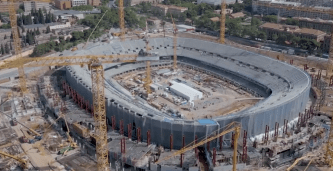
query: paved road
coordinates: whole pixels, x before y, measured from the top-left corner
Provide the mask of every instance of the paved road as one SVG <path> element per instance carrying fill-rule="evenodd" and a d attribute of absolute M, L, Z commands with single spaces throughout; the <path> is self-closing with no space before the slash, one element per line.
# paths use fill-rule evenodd
<path fill-rule="evenodd" d="M 0 80 L 3 79 L 11 77 L 17 77 L 18 75 L 18 71 L 15 67 L 15 69 L 11 69 L 3 70 L 0 71 Z M 37 71 L 43 67 L 37 67 L 35 68 L 26 68 L 24 69 L 26 74 L 31 72 L 33 71 Z"/>

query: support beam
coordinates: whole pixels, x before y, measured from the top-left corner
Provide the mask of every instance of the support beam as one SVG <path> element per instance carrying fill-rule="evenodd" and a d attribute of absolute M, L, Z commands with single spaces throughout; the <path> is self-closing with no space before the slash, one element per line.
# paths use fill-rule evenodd
<path fill-rule="evenodd" d="M 137 128 L 137 143 L 141 142 L 141 128 Z"/>
<path fill-rule="evenodd" d="M 213 157 L 212 161 L 214 168 L 216 165 L 216 148 L 213 148 Z"/>
<path fill-rule="evenodd" d="M 170 134 L 170 151 L 172 151 L 173 147 L 173 134 Z"/>
<path fill-rule="evenodd" d="M 219 139 L 220 151 L 222 151 L 223 147 L 223 136 L 220 136 Z"/>
<path fill-rule="evenodd" d="M 119 131 L 121 135 L 124 135 L 124 124 L 123 120 L 120 120 L 120 131 Z"/>
<path fill-rule="evenodd" d="M 151 145 L 150 144 L 151 138 L 150 134 L 150 130 L 148 130 L 147 133 L 147 146 Z"/>
<path fill-rule="evenodd" d="M 180 160 L 180 167 L 182 168 L 183 167 L 184 153 L 181 153 Z M 182 141 L 182 148 L 186 147 L 185 146 L 185 137 L 183 134 Z"/>
<path fill-rule="evenodd" d="M 132 124 L 130 124 L 132 123 L 128 124 L 128 139 L 131 140 L 132 138 Z"/>
<path fill-rule="evenodd" d="M 245 162 L 246 162 L 247 158 L 247 132 L 248 131 L 244 130 L 243 139 L 243 150 L 242 161 Z"/>

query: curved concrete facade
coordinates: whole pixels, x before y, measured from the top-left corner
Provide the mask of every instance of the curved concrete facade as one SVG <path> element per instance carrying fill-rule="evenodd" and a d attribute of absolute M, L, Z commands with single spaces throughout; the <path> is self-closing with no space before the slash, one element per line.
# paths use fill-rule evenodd
<path fill-rule="evenodd" d="M 106 82 L 106 86 L 105 95 L 107 99 L 107 119 L 111 122 L 111 116 L 115 116 L 116 120 L 116 127 L 119 128 L 119 121 L 123 120 L 125 125 L 124 130 L 127 135 L 127 124 L 131 123 L 133 127 L 132 135 L 136 136 L 135 128 L 141 128 L 142 138 L 145 142 L 148 138 L 146 133 L 149 129 L 151 133 L 151 142 L 169 148 L 170 144 L 170 135 L 173 135 L 174 143 L 173 147 L 177 149 L 181 148 L 182 144 L 182 136 L 185 136 L 185 143 L 187 144 L 195 140 L 195 136 L 201 137 L 209 135 L 213 131 L 223 127 L 233 121 L 241 122 L 242 130 L 247 130 L 248 137 L 252 137 L 264 133 L 267 124 L 272 132 L 277 121 L 281 127 L 285 119 L 290 121 L 298 117 L 298 114 L 304 110 L 309 99 L 309 95 L 311 86 L 311 79 L 307 73 L 293 66 L 261 55 L 224 45 L 194 39 L 178 38 L 178 50 L 177 50 L 179 65 L 199 70 L 203 70 L 212 76 L 219 77 L 251 93 L 256 96 L 261 96 L 266 98 L 253 106 L 245 110 L 224 116 L 221 116 L 211 119 L 216 124 L 203 125 L 196 120 L 190 120 L 174 118 L 167 114 L 159 111 L 142 102 L 139 102 L 129 95 L 127 91 L 115 82 L 112 78 L 112 76 L 131 70 L 142 70 L 146 68 L 144 63 L 127 64 L 119 67 L 112 67 L 118 64 L 110 64 L 104 65 Z M 144 49 L 145 43 L 141 40 L 117 42 L 111 44 L 105 43 L 92 46 L 88 46 L 87 50 L 71 52 L 67 51 L 64 55 L 69 55 L 95 54 L 102 55 L 122 53 L 138 53 L 139 49 Z M 66 74 L 66 78 L 69 85 L 73 88 L 82 96 L 91 102 L 92 99 L 90 73 L 87 69 L 76 66 L 67 67 Z M 172 60 L 169 60 L 173 54 L 173 48 L 172 39 L 168 38 L 158 38 L 149 40 L 153 51 L 158 52 L 161 57 L 160 62 L 152 62 L 152 66 L 171 64 Z M 211 146 L 218 146 L 219 143 L 218 140 L 211 142 Z M 230 135 L 225 135 L 224 140 L 230 140 Z"/>

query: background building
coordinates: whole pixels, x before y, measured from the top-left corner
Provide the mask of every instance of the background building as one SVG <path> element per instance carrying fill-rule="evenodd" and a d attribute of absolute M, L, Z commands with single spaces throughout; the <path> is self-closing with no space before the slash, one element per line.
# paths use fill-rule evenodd
<path fill-rule="evenodd" d="M 323 43 L 322 47 L 323 45 L 323 52 L 328 53 L 330 48 L 331 35 L 326 35 L 324 39 Z"/>
<path fill-rule="evenodd" d="M 252 7 L 253 13 L 261 14 L 266 15 L 278 15 L 282 17 L 302 17 L 311 18 L 315 19 L 318 18 L 326 20 L 333 20 L 333 18 L 327 11 L 331 10 L 331 8 L 327 7 L 318 6 L 312 7 L 311 8 L 316 11 L 307 11 L 305 10 L 301 11 L 293 9 L 288 10 L 287 7 L 299 7 L 303 4 L 296 2 L 283 1 L 263 0 L 253 0 L 252 3 Z M 270 5 L 269 7 L 266 5 Z"/>
<path fill-rule="evenodd" d="M 327 32 L 331 32 L 332 28 L 333 22 L 332 20 L 328 20 L 316 19 L 307 18 L 299 17 L 294 17 L 292 18 L 299 21 L 299 26 L 301 27 L 305 27 L 319 30 Z"/>
<path fill-rule="evenodd" d="M 159 11 L 164 15 L 166 15 L 168 13 L 179 15 L 179 14 L 184 12 L 188 10 L 188 8 L 186 7 L 180 7 L 172 5 L 166 5 L 158 4 L 154 4 L 156 5 L 152 5 L 152 9 L 155 9 Z"/>
<path fill-rule="evenodd" d="M 55 5 L 58 9 L 62 10 L 71 8 L 72 6 L 71 5 L 71 1 L 67 0 L 55 0 Z"/>
<path fill-rule="evenodd" d="M 101 2 L 100 0 L 88 0 L 88 5 L 95 6 L 99 6 Z"/>
<path fill-rule="evenodd" d="M 298 37 L 311 39 L 315 39 L 317 42 L 324 41 L 324 38 L 326 34 L 325 32 L 318 30 L 306 28 L 300 28 L 297 26 L 288 25 L 284 25 L 273 23 L 266 23 L 258 27 L 262 30 L 266 32 L 267 36 L 268 39 L 272 39 L 272 35 L 277 34 L 275 35 L 286 34 L 292 34 Z"/>
<path fill-rule="evenodd" d="M 37 9 L 35 10 L 43 9 L 41 10 L 45 9 L 47 11 L 51 10 L 50 9 L 50 4 L 45 2 L 41 2 L 29 1 L 24 1 L 24 6 L 25 12 L 31 13 L 30 12 L 32 11 L 30 10 L 34 10 Z"/>
<path fill-rule="evenodd" d="M 87 0 L 72 0 L 72 7 L 77 6 L 83 5 L 87 5 Z"/>
<path fill-rule="evenodd" d="M 8 12 L 8 2 L 6 1 L 0 1 L 0 12 Z M 19 9 L 19 5 L 21 4 L 18 3 L 14 3 L 14 4 L 16 10 Z"/>

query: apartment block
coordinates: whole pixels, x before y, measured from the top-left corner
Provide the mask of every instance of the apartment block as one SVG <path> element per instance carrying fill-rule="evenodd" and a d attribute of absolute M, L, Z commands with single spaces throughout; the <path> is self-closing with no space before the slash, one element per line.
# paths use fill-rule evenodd
<path fill-rule="evenodd" d="M 36 10 L 43 9 L 41 10 L 45 9 L 47 11 L 51 10 L 50 9 L 50 4 L 45 2 L 28 1 L 27 1 L 24 1 L 24 6 L 25 12 L 31 12 L 31 10 Z"/>

